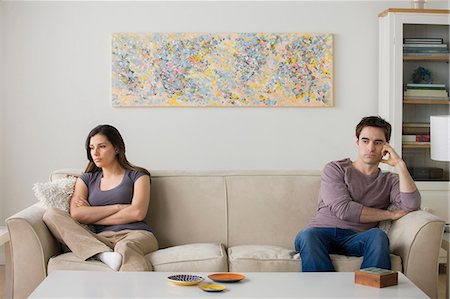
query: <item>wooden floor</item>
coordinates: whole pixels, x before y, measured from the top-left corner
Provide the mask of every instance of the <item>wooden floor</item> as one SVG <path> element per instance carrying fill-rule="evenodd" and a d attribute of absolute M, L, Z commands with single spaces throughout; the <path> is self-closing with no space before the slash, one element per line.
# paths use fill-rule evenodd
<path fill-rule="evenodd" d="M 439 277 L 439 290 L 438 299 L 448 299 L 450 298 L 445 298 L 445 281 L 446 277 L 445 272 L 445 267 L 441 267 L 441 269 Z M 5 267 L 4 265 L 0 265 L 0 298 L 2 299 L 6 299 L 5 296 Z"/>
<path fill-rule="evenodd" d="M 0 298 L 2 299 L 6 299 L 5 294 L 5 265 L 0 265 Z"/>
<path fill-rule="evenodd" d="M 5 267 L 4 265 L 0 265 L 0 298 L 5 298 Z"/>
<path fill-rule="evenodd" d="M 445 264 L 440 264 L 439 272 L 438 287 L 438 299 L 450 299 L 445 297 L 446 293 L 445 295 L 446 281 L 447 278 L 445 272 L 449 270 L 446 266 L 445 268 Z"/>

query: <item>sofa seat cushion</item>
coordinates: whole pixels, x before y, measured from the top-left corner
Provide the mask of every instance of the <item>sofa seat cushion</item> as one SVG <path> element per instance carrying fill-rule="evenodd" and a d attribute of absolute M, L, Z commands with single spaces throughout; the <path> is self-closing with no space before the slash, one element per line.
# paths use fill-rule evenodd
<path fill-rule="evenodd" d="M 153 266 L 154 271 L 165 272 L 179 272 L 183 271 L 196 272 L 224 272 L 228 271 L 228 266 L 226 250 L 222 244 L 204 243 L 195 243 L 193 244 L 180 245 L 158 250 L 149 254 L 149 259 Z"/>
<path fill-rule="evenodd" d="M 110 267 L 103 263 L 97 260 L 91 259 L 84 261 L 76 256 L 71 252 L 67 252 L 53 257 L 49 259 L 48 266 L 48 273 L 57 270 L 71 270 L 102 271 L 114 271 Z"/>
<path fill-rule="evenodd" d="M 295 257 L 296 252 L 279 246 L 263 245 L 240 245 L 231 247 L 228 249 L 229 263 L 229 270 L 232 272 L 298 272 L 301 268 L 301 263 L 300 259 Z"/>
<path fill-rule="evenodd" d="M 297 272 L 301 271 L 301 261 L 299 253 L 282 247 L 267 245 L 241 245 L 228 248 L 229 264 L 229 271 L 234 272 Z M 352 272 L 360 268 L 362 257 L 352 257 L 332 254 L 331 259 L 336 271 L 347 272 Z M 391 254 L 392 269 L 398 271 L 402 271 L 401 258 Z"/>

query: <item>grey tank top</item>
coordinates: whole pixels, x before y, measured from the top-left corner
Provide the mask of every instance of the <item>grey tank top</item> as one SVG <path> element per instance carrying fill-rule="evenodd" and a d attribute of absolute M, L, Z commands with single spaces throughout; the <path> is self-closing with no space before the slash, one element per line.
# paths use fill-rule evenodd
<path fill-rule="evenodd" d="M 91 206 L 102 206 L 118 204 L 131 204 L 132 198 L 133 198 L 134 184 L 138 178 L 146 174 L 134 170 L 126 169 L 121 183 L 112 189 L 103 191 L 100 188 L 101 179 L 103 175 L 102 171 L 98 171 L 93 173 L 84 173 L 79 177 L 86 185 L 88 189 L 88 200 Z M 147 223 L 143 221 L 139 221 L 126 224 L 110 225 L 93 225 L 95 229 L 96 233 L 107 231 L 136 230 L 142 230 L 151 231 L 151 230 Z"/>

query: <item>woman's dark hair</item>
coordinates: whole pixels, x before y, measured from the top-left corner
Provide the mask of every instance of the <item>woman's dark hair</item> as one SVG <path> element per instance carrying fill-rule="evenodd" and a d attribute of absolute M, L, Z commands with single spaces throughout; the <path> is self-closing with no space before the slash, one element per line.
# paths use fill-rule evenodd
<path fill-rule="evenodd" d="M 356 127 L 356 136 L 358 140 L 363 127 L 375 127 L 380 128 L 384 131 L 386 142 L 390 142 L 391 132 L 391 125 L 386 121 L 380 117 L 378 116 L 367 116 L 369 117 L 364 117 Z"/>
<path fill-rule="evenodd" d="M 137 171 L 142 172 L 150 176 L 150 172 L 144 168 L 138 167 L 130 163 L 127 159 L 125 153 L 125 144 L 121 135 L 118 130 L 114 127 L 110 125 L 98 125 L 90 131 L 86 139 L 85 145 L 87 156 L 89 162 L 85 170 L 86 173 L 99 171 L 99 168 L 95 164 L 91 155 L 90 142 L 92 137 L 98 134 L 105 136 L 117 151 L 117 160 L 120 165 L 125 169 L 129 169 Z"/>

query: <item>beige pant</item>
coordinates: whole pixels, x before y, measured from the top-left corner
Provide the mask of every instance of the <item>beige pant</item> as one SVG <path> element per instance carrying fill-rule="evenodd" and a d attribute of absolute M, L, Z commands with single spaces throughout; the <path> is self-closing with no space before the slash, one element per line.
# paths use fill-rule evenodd
<path fill-rule="evenodd" d="M 143 230 L 125 230 L 117 232 L 107 231 L 96 234 L 87 229 L 82 226 L 67 213 L 55 208 L 49 208 L 42 218 L 54 236 L 62 243 L 66 244 L 73 253 L 82 260 L 86 260 L 91 257 L 99 253 L 115 251 L 122 255 L 122 265 L 119 271 L 152 271 L 152 266 L 144 256 L 158 249 L 158 243 L 154 235 L 150 232 Z"/>

